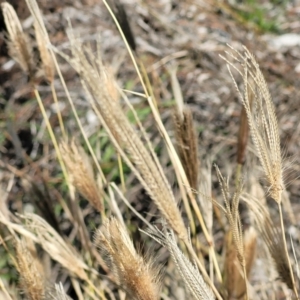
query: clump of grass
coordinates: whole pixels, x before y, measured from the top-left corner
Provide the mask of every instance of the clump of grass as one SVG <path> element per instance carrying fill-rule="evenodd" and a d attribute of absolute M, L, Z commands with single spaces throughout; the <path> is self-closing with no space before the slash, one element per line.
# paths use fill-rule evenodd
<path fill-rule="evenodd" d="M 245 51 L 243 55 L 235 50 L 237 57 L 232 54 L 233 59 L 242 65 L 243 69 L 244 93 L 242 94 L 239 89 L 236 82 L 233 77 L 229 66 L 235 66 L 229 62 L 228 68 L 245 109 L 247 116 L 252 139 L 256 149 L 256 153 L 262 166 L 268 185 L 267 194 L 277 203 L 281 226 L 281 236 L 285 253 L 285 259 L 290 272 L 290 277 L 293 283 L 288 285 L 293 287 L 296 297 L 298 294 L 294 278 L 294 274 L 289 255 L 285 235 L 285 228 L 283 220 L 282 205 L 282 194 L 285 188 L 283 178 L 282 153 L 281 155 L 280 139 L 277 119 L 273 102 L 263 75 L 253 55 L 244 47 Z M 250 107 L 253 105 L 253 113 Z M 251 94 L 247 93 L 250 88 Z M 274 251 L 271 248 L 271 253 Z"/>
<path fill-rule="evenodd" d="M 125 217 L 121 210 L 122 200 L 148 227 L 147 234 L 164 247 L 161 251 L 170 254 L 186 290 L 186 298 L 209 300 L 238 298 L 251 299 L 251 270 L 254 264 L 258 236 L 253 228 L 246 230 L 242 225 L 239 207 L 240 199 L 245 200 L 250 211 L 255 213 L 257 227 L 283 282 L 298 296 L 298 291 L 285 233 L 282 208 L 282 194 L 284 187 L 279 133 L 275 110 L 267 85 L 255 59 L 246 48 L 243 54 L 233 50 L 234 63 L 227 61 L 230 66 L 238 70 L 243 77 L 244 89 L 242 93 L 230 72 L 244 108 L 241 118 L 238 152 L 238 164 L 242 165 L 247 158 L 246 151 L 249 130 L 268 185 L 266 193 L 278 207 L 280 223 L 279 231 L 269 217 L 267 204 L 246 200 L 241 179 L 233 194 L 228 181 L 217 167 L 216 172 L 223 198 L 222 203 L 212 198 L 210 189 L 206 189 L 207 195 L 199 188 L 199 166 L 196 134 L 192 119 L 191 111 L 180 102 L 175 117 L 178 156 L 162 122 L 157 104 L 148 94 L 149 87 L 144 84 L 145 94 L 140 94 L 148 100 L 157 126 L 166 142 L 180 188 L 180 198 L 187 200 L 188 193 L 194 212 L 190 214 L 188 202 L 184 210 L 193 226 L 190 232 L 168 181 L 141 122 L 137 119 L 138 127 L 133 127 L 124 112 L 121 102 L 122 96 L 127 101 L 108 67 L 104 65 L 101 56 L 96 56 L 91 47 L 82 45 L 71 30 L 70 37 L 70 55 L 63 54 L 51 46 L 40 12 L 34 0 L 27 0 L 34 19 L 37 41 L 46 78 L 53 87 L 53 96 L 57 101 L 53 83 L 56 71 L 64 83 L 54 52 L 58 53 L 78 72 L 89 106 L 93 109 L 115 148 L 117 154 L 131 170 L 158 208 L 157 217 L 161 220 L 163 231 L 154 226 L 143 216 L 150 211 L 138 213 L 114 183 L 108 183 L 91 148 L 75 109 L 74 114 L 97 169 L 107 187 L 108 192 L 99 187 L 95 179 L 93 167 L 86 153 L 74 142 L 68 144 L 63 119 L 59 116 L 61 132 L 64 140 L 59 147 L 37 88 L 37 83 L 33 81 L 33 87 L 53 142 L 56 153 L 70 190 L 74 187 L 102 214 L 101 225 L 95 234 L 94 243 L 90 242 L 88 228 L 84 222 L 84 215 L 71 190 L 70 192 L 72 216 L 67 207 L 63 207 L 72 226 L 70 236 L 77 237 L 73 245 L 62 232 L 58 233 L 42 218 L 35 214 L 29 214 L 10 220 L 10 215 L 0 214 L 0 220 L 13 237 L 23 236 L 42 247 L 49 256 L 65 268 L 70 283 L 79 299 L 115 299 L 117 294 L 123 299 L 156 300 L 168 297 L 168 289 L 161 288 L 167 283 L 154 262 L 160 259 L 155 255 L 149 259 L 137 252 L 127 230 L 133 225 L 133 217 Z M 68 299 L 61 283 L 49 292 L 36 272 L 28 271 L 34 261 L 19 241 L 16 245 L 16 260 L 21 279 L 21 285 L 29 300 L 42 300 L 45 294 L 51 299 Z M 14 43 L 11 53 L 26 72 L 31 73 L 33 57 L 17 17 L 10 4 L 2 4 L 10 37 L 10 43 Z M 212 203 L 220 209 L 226 218 L 225 231 L 222 249 L 227 251 L 223 260 L 217 256 L 213 238 L 215 221 L 212 217 Z M 200 192 L 201 197 L 211 200 L 208 217 L 204 220 L 200 209 L 190 188 Z M 243 71 L 239 71 L 235 61 L 242 66 Z M 225 272 L 225 278 L 221 276 L 220 268 Z M 68 95 L 72 109 L 74 104 Z M 204 236 L 208 244 L 201 242 Z M 201 225 L 203 236 L 199 229 Z M 175 276 L 168 274 L 174 280 Z M 146 245 L 152 241 L 147 240 Z"/>
<path fill-rule="evenodd" d="M 71 38 L 73 58 L 66 58 L 80 75 L 83 86 L 88 96 L 89 101 L 109 135 L 111 140 L 124 160 L 131 168 L 172 228 L 182 239 L 187 240 L 187 231 L 179 211 L 169 184 L 156 158 L 153 150 L 148 151 L 143 142 L 133 129 L 122 109 L 119 102 L 119 95 L 116 84 L 108 70 L 104 67 L 101 61 L 96 61 L 90 49 L 86 49 L 86 51 Z M 90 62 L 91 60 L 98 64 L 92 73 L 94 66 Z M 99 82 L 103 83 L 99 87 Z"/>

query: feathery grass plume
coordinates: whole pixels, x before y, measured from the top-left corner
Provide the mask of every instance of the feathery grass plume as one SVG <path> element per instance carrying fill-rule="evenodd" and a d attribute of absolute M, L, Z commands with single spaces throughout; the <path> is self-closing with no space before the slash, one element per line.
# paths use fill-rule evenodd
<path fill-rule="evenodd" d="M 244 106 L 247 116 L 252 138 L 261 164 L 265 173 L 265 175 L 269 185 L 269 194 L 276 202 L 280 203 L 282 199 L 282 193 L 284 186 L 282 175 L 282 161 L 280 145 L 280 140 L 277 119 L 273 102 L 263 75 L 258 64 L 252 54 L 245 47 L 243 55 L 236 50 L 238 57 L 235 57 L 232 53 L 231 55 L 236 61 L 242 65 L 243 69 L 244 94 L 240 91 L 234 78 L 231 72 L 230 66 L 237 69 L 232 63 L 225 59 L 228 63 L 228 68 L 235 86 Z M 253 100 L 253 108 L 251 111 L 252 98 Z M 252 93 L 247 92 L 250 87 Z"/>
<path fill-rule="evenodd" d="M 101 193 L 94 176 L 93 168 L 89 159 L 89 158 L 83 149 L 78 145 L 73 141 L 69 143 L 65 142 L 61 142 L 60 147 L 61 152 L 63 160 L 66 166 L 71 179 L 79 193 L 89 201 L 99 212 L 103 212 L 103 196 Z"/>
<path fill-rule="evenodd" d="M 126 230 L 121 223 L 114 218 L 111 218 L 105 222 L 102 229 L 96 232 L 94 241 L 97 247 L 99 248 L 103 255 L 107 257 L 108 262 L 111 266 L 115 276 L 119 283 L 130 296 L 132 299 L 141 300 L 157 300 L 161 298 L 159 297 L 160 291 L 159 280 L 160 282 L 159 270 L 153 267 L 153 261 L 147 260 L 137 253 L 131 240 Z"/>
<path fill-rule="evenodd" d="M 224 278 L 225 276 L 224 284 L 227 291 L 227 295 L 228 299 L 241 299 L 245 296 L 246 292 L 246 284 L 240 262 L 237 257 L 237 253 L 235 244 L 233 240 L 232 232 L 230 230 L 226 236 L 225 240 L 226 254 L 224 269 Z M 256 246 L 256 239 L 257 237 L 256 232 L 252 226 L 249 229 L 245 231 L 243 238 L 246 269 L 247 278 L 249 277 L 253 264 L 255 258 Z"/>
<path fill-rule="evenodd" d="M 23 31 L 21 24 L 15 11 L 12 5 L 7 2 L 3 2 L 1 5 L 5 23 L 8 33 L 9 42 L 8 43 L 9 52 L 12 58 L 19 63 L 21 67 L 24 71 L 28 73 L 30 79 L 33 79 L 35 71 L 33 61 L 33 54 L 31 44 L 27 35 Z"/>
<path fill-rule="evenodd" d="M 258 64 L 252 54 L 244 46 L 244 51 L 243 55 L 233 49 L 238 56 L 231 55 L 234 59 L 242 65 L 243 69 L 244 93 L 241 93 L 231 72 L 230 66 L 237 69 L 232 63 L 225 59 L 228 63 L 228 68 L 233 81 L 245 108 L 252 138 L 254 144 L 261 164 L 263 168 L 268 185 L 268 192 L 271 198 L 277 202 L 281 226 L 282 241 L 282 245 L 290 271 L 290 276 L 295 295 L 298 297 L 298 292 L 294 278 L 294 272 L 290 261 L 285 234 L 285 228 L 283 220 L 282 207 L 282 194 L 284 189 L 282 161 L 278 125 L 273 102 L 263 75 Z M 248 89 L 250 88 L 253 93 L 253 107 L 252 112 Z"/>
<path fill-rule="evenodd" d="M 98 117 L 108 133 L 110 138 L 118 151 L 126 163 L 134 172 L 171 227 L 178 235 L 182 239 L 187 240 L 187 232 L 179 210 L 176 204 L 171 188 L 153 151 L 149 152 L 144 143 L 131 125 L 123 111 L 116 95 L 119 95 L 115 82 L 103 65 L 101 59 L 97 59 L 89 48 L 84 48 L 71 36 L 71 49 L 73 54 L 72 58 L 64 56 L 81 76 L 82 84 L 86 91 L 88 98 Z"/>
<path fill-rule="evenodd" d="M 36 259 L 34 259 L 27 248 L 24 240 L 16 240 L 15 248 L 16 250 L 16 256 L 17 268 L 20 275 L 20 282 L 22 290 L 26 296 L 30 300 L 40 300 L 44 299 L 45 293 L 45 285 L 43 274 L 39 272 L 39 268 L 38 268 Z"/>
<path fill-rule="evenodd" d="M 71 246 L 67 244 L 59 234 L 43 219 L 37 215 L 28 213 L 28 214 L 21 216 L 26 222 L 25 226 L 29 231 L 33 233 L 36 238 L 38 243 L 40 243 L 43 248 L 53 259 L 57 261 L 69 271 L 84 280 L 88 280 L 86 272 L 89 269 L 87 265 L 82 261 L 80 257 Z"/>
<path fill-rule="evenodd" d="M 197 140 L 196 134 L 193 122 L 192 114 L 191 110 L 187 107 L 183 107 L 182 111 L 178 110 L 181 109 L 178 107 L 174 114 L 175 135 L 177 146 L 178 153 L 186 174 L 190 185 L 194 190 L 198 190 L 198 186 L 199 166 Z"/>
<path fill-rule="evenodd" d="M 182 253 L 177 244 L 175 236 L 173 231 L 167 231 L 165 234 L 156 228 L 153 228 L 146 231 L 145 233 L 147 234 L 163 246 L 167 248 L 170 253 L 175 265 L 186 285 L 190 293 L 193 295 L 194 299 L 201 300 L 208 300 L 215 299 L 213 292 L 209 286 L 205 282 L 197 267 L 191 263 L 187 257 Z"/>

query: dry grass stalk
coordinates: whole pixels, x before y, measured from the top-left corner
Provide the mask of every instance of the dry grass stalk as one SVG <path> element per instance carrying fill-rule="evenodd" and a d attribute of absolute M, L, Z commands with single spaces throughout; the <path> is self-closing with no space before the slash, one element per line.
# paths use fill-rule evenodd
<path fill-rule="evenodd" d="M 32 79 L 35 73 L 33 61 L 33 55 L 32 48 L 27 35 L 23 31 L 21 24 L 15 11 L 12 5 L 4 1 L 1 5 L 5 23 L 7 28 L 9 41 L 8 45 L 10 54 L 13 59 L 18 62 L 23 70 L 28 73 L 29 77 Z"/>
<path fill-rule="evenodd" d="M 224 270 L 224 278 L 225 276 L 224 284 L 226 288 L 227 292 L 227 299 L 241 299 L 245 296 L 246 292 L 246 283 L 244 277 L 243 271 L 240 263 L 237 257 L 237 253 L 235 244 L 233 240 L 232 232 L 230 230 L 226 236 L 225 240 L 226 244 L 226 254 Z M 257 235 L 253 227 L 251 227 L 244 233 L 244 247 L 246 270 L 247 279 L 248 278 L 254 262 L 256 246 L 256 239 Z"/>
<path fill-rule="evenodd" d="M 186 174 L 191 187 L 195 190 L 198 190 L 199 163 L 198 156 L 198 148 L 197 146 L 198 142 L 193 122 L 192 113 L 190 109 L 185 106 L 182 111 L 176 111 L 174 115 L 175 131 L 176 135 L 175 135 L 177 146 L 178 153 Z"/>
<path fill-rule="evenodd" d="M 50 53 L 48 49 L 47 48 L 47 41 L 45 38 L 45 36 L 41 30 L 41 29 L 39 25 L 36 20 L 34 23 L 35 35 L 42 63 L 42 69 L 43 69 L 46 80 L 51 83 L 54 79 L 54 73 L 55 73 L 53 61 Z"/>
<path fill-rule="evenodd" d="M 205 300 L 216 299 L 211 289 L 204 280 L 197 267 L 191 263 L 178 247 L 174 233 L 172 231 L 164 233 L 156 229 L 147 230 L 147 234 L 157 241 L 159 243 L 167 248 L 171 255 L 176 267 L 185 283 L 188 290 L 193 295 L 194 299 L 201 300 Z"/>
<path fill-rule="evenodd" d="M 107 131 L 112 141 L 124 160 L 132 169 L 171 227 L 182 239 L 187 239 L 187 232 L 179 210 L 176 204 L 175 199 L 169 184 L 163 172 L 161 167 L 157 162 L 157 158 L 153 157 L 153 152 L 150 154 L 143 142 L 131 125 L 123 111 L 121 106 L 116 98 L 118 94 L 115 81 L 113 81 L 101 61 L 95 58 L 90 49 L 83 50 L 81 45 L 76 44 L 75 38 L 71 39 L 73 58 L 71 59 L 67 58 L 79 74 L 90 101 L 101 122 Z"/>
<path fill-rule="evenodd" d="M 71 179 L 74 185 L 80 194 L 88 200 L 99 212 L 103 212 L 103 197 L 94 176 L 93 168 L 89 159 L 89 158 L 83 149 L 78 145 L 77 145 L 74 140 L 70 143 L 63 142 L 60 144 L 60 148 L 63 160 L 66 166 Z"/>
<path fill-rule="evenodd" d="M 190 199 L 196 215 L 202 228 L 206 239 L 210 247 L 210 249 L 219 280 L 221 281 L 221 274 L 216 259 L 216 255 L 213 246 L 212 239 L 207 230 L 203 218 L 192 191 L 189 187 L 189 183 L 185 171 L 166 130 L 163 124 L 157 108 L 157 104 L 155 99 L 149 82 L 146 75 L 145 70 L 141 64 L 142 73 L 139 69 L 135 59 L 118 22 L 112 10 L 106 1 L 104 0 L 104 3 L 111 15 L 119 30 L 128 50 L 133 63 L 144 90 L 148 102 L 151 108 L 155 121 L 156 125 L 160 131 L 161 134 L 166 143 L 168 150 L 181 191 L 182 199 L 184 203 L 185 209 L 189 219 L 191 227 L 191 231 L 194 232 L 195 225 L 187 198 L 186 192 Z M 188 235 L 182 221 L 179 217 L 178 210 L 174 208 L 172 203 L 172 210 L 176 215 L 171 216 L 170 214 L 166 213 L 165 204 L 163 208 L 162 203 L 156 202 L 166 220 L 169 224 L 182 240 L 184 240 L 185 244 L 189 245 Z M 176 72 L 172 72 L 173 78 L 172 82 L 178 82 L 175 75 Z M 164 180 L 164 177 L 161 167 L 158 164 L 157 166 Z M 145 74 L 146 80 L 144 81 L 141 73 Z M 191 250 L 194 248 L 190 247 L 191 252 L 196 256 L 195 252 Z M 143 179 L 133 170 L 139 179 Z M 215 290 L 215 294 L 219 296 L 217 291 Z M 174 94 L 175 98 L 177 98 L 175 92 Z M 150 87 L 150 94 L 148 91 Z M 185 192 L 183 188 L 185 185 Z M 179 89 L 175 88 L 178 92 Z"/>
<path fill-rule="evenodd" d="M 240 92 L 236 82 L 232 75 L 230 68 L 228 67 L 236 88 L 243 103 L 247 116 L 252 138 L 261 164 L 265 173 L 265 175 L 269 185 L 269 194 L 276 202 L 280 203 L 282 199 L 282 193 L 284 186 L 282 175 L 282 163 L 279 132 L 278 128 L 277 119 L 273 102 L 263 75 L 258 64 L 252 54 L 245 48 L 243 55 L 236 51 L 238 58 L 234 57 L 243 67 L 244 93 Z M 251 108 L 253 98 L 253 114 Z M 235 68 L 232 63 L 228 63 Z M 247 92 L 250 88 L 251 93 Z"/>
<path fill-rule="evenodd" d="M 53 259 L 57 261 L 63 266 L 70 272 L 76 275 L 83 280 L 87 280 L 86 270 L 90 268 L 82 261 L 80 257 L 71 246 L 66 243 L 63 239 L 45 220 L 38 216 L 34 214 L 27 214 L 21 217 L 26 220 L 26 227 L 34 234 L 36 238 L 38 243 L 40 243 L 43 248 Z"/>
<path fill-rule="evenodd" d="M 21 282 L 20 280 L 21 287 L 24 293 L 28 299 L 33 300 L 40 300 L 44 299 L 45 293 L 45 282 L 43 275 L 39 270 L 37 258 L 33 258 L 25 244 L 24 240 L 20 241 L 17 241 L 15 246 L 16 250 L 16 254 L 17 268 L 20 275 Z"/>
<path fill-rule="evenodd" d="M 95 243 L 103 254 L 107 257 L 108 262 L 111 266 L 115 276 L 118 281 L 125 290 L 133 299 L 140 300 L 157 300 L 161 298 L 159 297 L 160 291 L 159 284 L 160 278 L 158 269 L 153 268 L 153 261 L 149 260 L 148 261 L 137 253 L 129 236 L 125 228 L 114 217 L 109 220 L 107 220 L 102 229 L 97 231 L 95 237 Z"/>
<path fill-rule="evenodd" d="M 263 168 L 268 185 L 268 194 L 278 203 L 279 214 L 281 225 L 282 249 L 284 250 L 286 258 L 285 260 L 288 264 L 290 272 L 289 278 L 292 280 L 292 284 L 295 295 L 298 297 L 298 293 L 294 279 L 294 272 L 290 261 L 285 234 L 285 229 L 282 212 L 281 202 L 284 189 L 282 161 L 280 145 L 280 139 L 277 120 L 274 106 L 266 82 L 257 62 L 251 53 L 245 47 L 243 55 L 236 51 L 237 57 L 231 56 L 242 65 L 243 69 L 244 92 L 242 96 L 236 82 L 233 77 L 229 65 L 237 69 L 234 65 L 229 62 L 228 68 L 246 111 L 252 138 L 261 164 Z M 248 91 L 249 87 L 253 93 L 253 113 L 251 110 L 251 105 Z"/>

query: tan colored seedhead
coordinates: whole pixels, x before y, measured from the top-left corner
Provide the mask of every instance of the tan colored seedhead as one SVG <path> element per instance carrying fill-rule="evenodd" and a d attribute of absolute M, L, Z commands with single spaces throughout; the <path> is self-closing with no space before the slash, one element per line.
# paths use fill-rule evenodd
<path fill-rule="evenodd" d="M 159 281 L 160 279 L 158 270 L 153 267 L 153 263 L 151 260 L 147 260 L 137 253 L 131 240 L 126 230 L 115 218 L 110 218 L 104 225 L 102 229 L 97 231 L 95 237 L 95 243 L 96 245 L 107 259 L 108 262 L 111 266 L 115 276 L 119 283 L 132 298 L 138 300 L 156 300 L 160 299 L 159 295 L 160 291 Z"/>

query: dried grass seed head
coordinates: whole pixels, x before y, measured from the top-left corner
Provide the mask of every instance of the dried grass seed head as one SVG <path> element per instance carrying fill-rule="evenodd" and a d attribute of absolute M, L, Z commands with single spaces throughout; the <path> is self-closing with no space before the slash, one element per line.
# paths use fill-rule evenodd
<path fill-rule="evenodd" d="M 179 109 L 175 111 L 174 115 L 175 135 L 177 146 L 178 153 L 186 174 L 190 185 L 194 190 L 198 190 L 199 165 L 198 154 L 198 142 L 193 121 L 192 113 L 190 109 L 185 106 L 180 113 Z"/>
<path fill-rule="evenodd" d="M 106 257 L 108 262 L 111 266 L 117 280 L 125 290 L 133 299 L 140 300 L 159 300 L 160 288 L 159 282 L 160 278 L 158 269 L 153 266 L 153 261 L 147 260 L 137 253 L 129 236 L 125 228 L 114 217 L 105 222 L 102 229 L 97 231 L 95 237 L 95 244 L 99 247 L 100 251 Z"/>
<path fill-rule="evenodd" d="M 23 70 L 28 73 L 29 76 L 32 80 L 35 72 L 33 60 L 33 54 L 32 50 L 31 43 L 28 37 L 23 31 L 20 21 L 12 5 L 4 1 L 1 5 L 5 23 L 8 33 L 8 44 L 9 52 L 12 58 L 18 62 Z"/>
<path fill-rule="evenodd" d="M 277 119 L 274 106 L 266 82 L 257 62 L 252 54 L 245 47 L 243 55 L 237 51 L 232 49 L 237 55 L 237 57 L 232 54 L 230 54 L 234 61 L 240 63 L 244 72 L 238 71 L 243 76 L 244 88 L 244 93 L 240 92 L 236 82 L 230 70 L 230 66 L 237 70 L 237 67 L 232 63 L 225 59 L 228 63 L 228 68 L 236 88 L 246 111 L 252 139 L 257 151 L 257 155 L 263 168 L 269 187 L 269 194 L 275 201 L 280 203 L 282 199 L 282 193 L 284 186 L 282 172 L 282 159 L 280 145 L 280 139 Z M 247 90 L 250 89 L 251 93 Z"/>
<path fill-rule="evenodd" d="M 69 143 L 65 142 L 61 142 L 60 146 L 62 157 L 66 165 L 68 171 L 75 186 L 79 193 L 89 201 L 99 212 L 103 211 L 103 196 L 97 183 L 95 179 L 92 165 L 89 158 L 83 149 L 78 145 L 73 141 Z"/>
<path fill-rule="evenodd" d="M 20 275 L 21 282 L 20 282 L 22 290 L 28 299 L 33 300 L 40 300 L 44 299 L 46 289 L 45 288 L 45 279 L 42 273 L 39 271 L 37 258 L 34 258 L 30 253 L 26 245 L 25 240 L 17 240 L 15 246 L 16 250 L 17 266 L 18 271 Z"/>
<path fill-rule="evenodd" d="M 194 298 L 198 300 L 209 300 L 216 299 L 211 289 L 204 280 L 197 267 L 191 263 L 187 257 L 182 253 L 177 244 L 175 236 L 173 231 L 166 231 L 165 233 L 156 228 L 147 230 L 145 233 L 162 245 L 168 249 L 179 273 L 184 281 L 187 288 Z"/>

